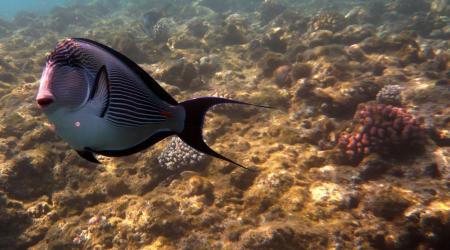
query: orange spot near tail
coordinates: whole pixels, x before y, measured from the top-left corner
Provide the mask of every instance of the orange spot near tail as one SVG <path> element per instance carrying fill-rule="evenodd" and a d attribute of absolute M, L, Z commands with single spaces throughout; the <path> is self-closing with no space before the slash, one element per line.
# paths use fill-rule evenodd
<path fill-rule="evenodd" d="M 163 111 L 162 111 L 159 113 L 167 117 L 168 118 L 172 118 L 173 116 L 173 114 L 169 112 Z"/>

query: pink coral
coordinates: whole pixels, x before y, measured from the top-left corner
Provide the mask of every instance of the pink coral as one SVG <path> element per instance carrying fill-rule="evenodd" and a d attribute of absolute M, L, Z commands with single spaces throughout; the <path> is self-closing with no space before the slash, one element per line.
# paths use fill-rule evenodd
<path fill-rule="evenodd" d="M 359 162 L 365 156 L 373 152 L 381 153 L 398 152 L 404 149 L 419 145 L 424 136 L 422 127 L 418 121 L 404 109 L 383 104 L 369 104 L 360 106 L 354 117 L 356 125 L 351 133 L 343 132 L 339 139 L 338 146 L 348 159 L 355 162 Z"/>

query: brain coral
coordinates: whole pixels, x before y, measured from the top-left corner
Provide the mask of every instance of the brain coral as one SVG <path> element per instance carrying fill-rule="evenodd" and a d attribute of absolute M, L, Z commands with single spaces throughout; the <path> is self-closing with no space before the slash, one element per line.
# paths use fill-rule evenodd
<path fill-rule="evenodd" d="M 177 137 L 173 137 L 169 144 L 163 151 L 158 158 L 158 162 L 160 166 L 166 169 L 173 171 L 179 169 L 183 169 L 189 167 L 196 167 L 207 162 L 208 158 L 206 155 L 202 153 L 197 151 L 189 146 Z"/>

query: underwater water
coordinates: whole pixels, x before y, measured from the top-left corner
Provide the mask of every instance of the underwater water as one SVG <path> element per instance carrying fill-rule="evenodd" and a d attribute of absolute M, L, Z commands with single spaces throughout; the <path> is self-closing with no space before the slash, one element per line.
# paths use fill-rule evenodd
<path fill-rule="evenodd" d="M 450 249 L 450 4 L 448 0 L 317 0 L 112 0 L 22 1 L 0 1 L 0 249 L 333 249 Z M 202 100 L 216 101 L 224 98 L 273 108 L 226 104 L 210 107 L 202 125 Z M 206 149 L 203 142 L 223 156 L 220 160 Z"/>
<path fill-rule="evenodd" d="M 22 0 L 18 1 L 2 1 L 0 11 L 0 17 L 7 19 L 13 18 L 17 13 L 22 11 L 26 11 L 43 14 L 47 13 L 56 6 L 62 6 L 69 2 L 66 0 L 42 0 L 38 1 L 34 0 Z"/>

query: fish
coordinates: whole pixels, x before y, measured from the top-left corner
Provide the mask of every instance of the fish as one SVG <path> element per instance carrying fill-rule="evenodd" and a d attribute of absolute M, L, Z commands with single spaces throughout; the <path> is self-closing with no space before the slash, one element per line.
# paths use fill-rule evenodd
<path fill-rule="evenodd" d="M 149 148 L 163 139 L 170 136 L 177 136 L 188 145 L 201 152 L 244 168 L 248 168 L 216 152 L 206 144 L 202 134 L 204 119 L 205 115 L 209 108 L 219 104 L 239 104 L 267 108 L 271 107 L 218 97 L 201 97 L 184 101 L 179 103 L 167 92 L 147 73 L 139 66 L 129 58 L 104 44 L 85 38 L 70 38 L 59 42 L 54 50 L 47 56 L 46 63 L 41 76 L 36 98 L 37 105 L 54 127 L 57 135 L 65 141 L 83 158 L 94 163 L 100 163 L 95 155 L 118 157 L 130 155 Z"/>

